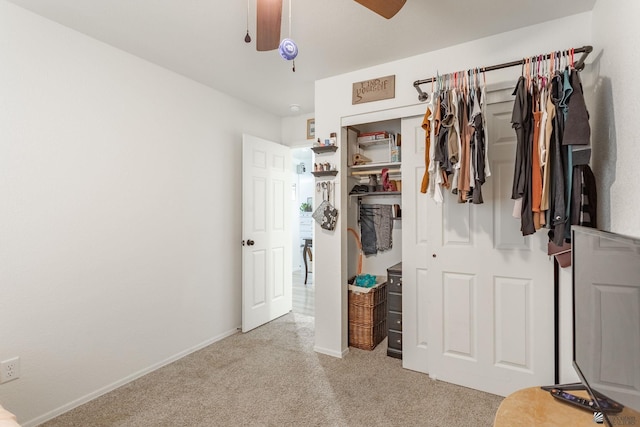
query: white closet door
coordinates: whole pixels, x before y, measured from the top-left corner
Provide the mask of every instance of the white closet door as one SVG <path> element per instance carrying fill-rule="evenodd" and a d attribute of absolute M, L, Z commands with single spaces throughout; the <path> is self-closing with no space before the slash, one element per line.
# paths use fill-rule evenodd
<path fill-rule="evenodd" d="M 429 304 L 427 274 L 429 245 L 427 231 L 429 222 L 426 196 L 420 193 L 420 186 L 425 169 L 425 133 L 421 126 L 423 116 L 404 118 L 401 123 L 402 145 L 402 243 L 402 288 L 403 332 L 402 336 L 403 358 L 403 367 L 409 369 L 425 373 L 429 372 L 428 353 L 429 334 L 428 329 Z"/>
<path fill-rule="evenodd" d="M 554 378 L 553 321 L 553 263 L 546 254 L 546 233 L 542 231 L 525 239 L 520 232 L 520 221 L 512 217 L 513 202 L 510 198 L 516 140 L 510 121 L 513 98 L 508 91 L 491 93 L 488 109 L 489 149 L 492 175 L 483 187 L 484 205 L 458 204 L 455 195 L 447 195 L 443 204 L 437 204 L 426 196 L 418 193 L 418 162 L 410 166 L 408 155 L 423 159 L 419 145 L 424 143 L 417 128 L 419 119 L 415 118 L 403 133 L 403 231 L 406 235 L 403 248 L 403 354 L 406 358 L 405 367 L 425 371 L 435 378 L 504 396 L 523 387 L 552 383 Z M 416 217 L 411 219 L 409 211 L 414 209 Z"/>

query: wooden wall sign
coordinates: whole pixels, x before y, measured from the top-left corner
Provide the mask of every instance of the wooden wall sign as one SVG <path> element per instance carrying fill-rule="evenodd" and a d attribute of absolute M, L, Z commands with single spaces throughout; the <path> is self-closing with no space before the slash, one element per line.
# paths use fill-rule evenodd
<path fill-rule="evenodd" d="M 352 105 L 381 100 L 393 98 L 395 97 L 395 75 L 392 75 L 354 83 L 353 82 L 352 95 Z"/>

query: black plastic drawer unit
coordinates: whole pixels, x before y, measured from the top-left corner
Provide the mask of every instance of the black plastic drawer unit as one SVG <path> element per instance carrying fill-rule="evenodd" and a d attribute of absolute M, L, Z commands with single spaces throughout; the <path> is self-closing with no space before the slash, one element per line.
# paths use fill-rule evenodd
<path fill-rule="evenodd" d="M 387 269 L 387 310 L 388 343 L 387 356 L 402 359 L 402 263 L 399 263 Z"/>

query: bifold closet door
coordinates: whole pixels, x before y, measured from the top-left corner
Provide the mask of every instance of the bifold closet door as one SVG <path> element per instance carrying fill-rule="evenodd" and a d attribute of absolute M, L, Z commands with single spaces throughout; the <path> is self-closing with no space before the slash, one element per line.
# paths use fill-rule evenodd
<path fill-rule="evenodd" d="M 513 103 L 510 90 L 490 93 L 487 109 L 488 147 L 492 174 L 482 188 L 485 203 L 478 205 L 457 203 L 457 196 L 448 193 L 443 204 L 437 204 L 429 197 L 418 192 L 421 177 L 418 159 L 424 160 L 424 136 L 417 130 L 421 117 L 403 122 L 403 230 L 403 296 L 407 298 L 403 306 L 403 326 L 408 335 L 403 337 L 403 356 L 411 354 L 404 366 L 411 369 L 424 367 L 431 377 L 504 396 L 524 387 L 552 383 L 554 379 L 553 292 L 553 265 L 546 253 L 546 232 L 524 238 L 520 231 L 520 222 L 512 216 L 513 202 L 510 198 L 513 173 L 516 141 L 510 120 Z M 414 165 L 410 166 L 408 155 L 416 158 Z M 414 209 L 415 217 L 410 217 L 409 209 Z M 406 188 L 409 182 L 414 188 Z"/>
<path fill-rule="evenodd" d="M 427 275 L 429 246 L 427 231 L 428 223 L 427 196 L 419 192 L 425 169 L 425 132 L 421 127 L 423 116 L 404 118 L 401 123 L 402 145 L 402 259 L 403 264 L 402 277 L 402 349 L 403 367 L 409 369 L 425 373 L 429 372 L 428 346 L 430 341 L 428 324 L 429 304 Z"/>

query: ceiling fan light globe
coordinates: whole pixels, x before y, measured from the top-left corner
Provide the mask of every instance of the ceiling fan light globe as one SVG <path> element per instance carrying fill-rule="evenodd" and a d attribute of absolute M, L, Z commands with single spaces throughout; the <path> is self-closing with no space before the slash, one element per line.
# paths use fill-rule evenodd
<path fill-rule="evenodd" d="M 298 53 L 298 48 L 294 41 L 290 39 L 286 38 L 281 41 L 278 50 L 282 58 L 286 60 L 291 60 L 295 59 Z"/>

